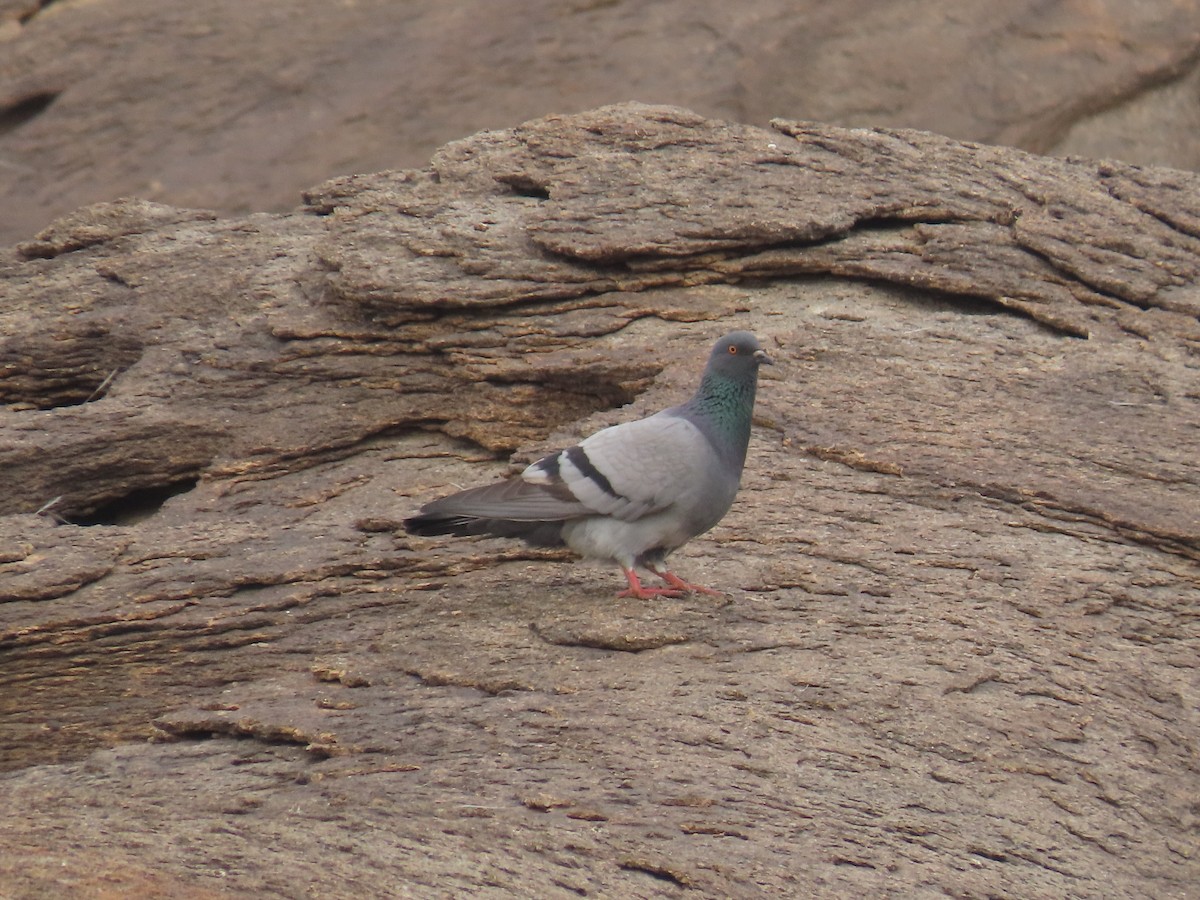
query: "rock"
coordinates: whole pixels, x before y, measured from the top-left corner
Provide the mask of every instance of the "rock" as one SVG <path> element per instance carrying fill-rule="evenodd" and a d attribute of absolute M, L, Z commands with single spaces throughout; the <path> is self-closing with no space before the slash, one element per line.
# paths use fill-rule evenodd
<path fill-rule="evenodd" d="M 228 213 L 292 209 L 301 189 L 335 175 L 422 166 L 440 143 L 487 128 L 506 128 L 534 116 L 638 99 L 683 105 L 711 116 L 765 125 L 775 116 L 858 126 L 912 127 L 1045 153 L 1079 153 L 1197 170 L 1196 5 L 1168 0 L 1049 4 L 1035 0 L 929 0 L 824 2 L 661 0 L 653 5 L 583 1 L 552 7 L 534 0 L 456 2 L 363 0 L 336 4 L 321 0 L 218 0 L 201 5 L 173 0 L 108 0 L 103 4 L 0 0 L 0 245 L 15 244 L 81 205 L 129 196 Z"/>
<path fill-rule="evenodd" d="M 0 894 L 57 896 L 88 889 L 351 895 L 446 892 L 857 896 L 934 889 L 961 894 L 1172 896 L 1200 878 L 1194 820 L 1200 453 L 1196 350 L 1200 343 L 1200 176 L 1174 170 L 1042 157 L 910 131 L 776 121 L 770 129 L 715 121 L 678 108 L 628 104 L 539 120 L 445 145 L 424 169 L 337 178 L 308 190 L 300 210 L 233 218 L 128 199 L 85 208 L 55 223 L 0 262 L 0 778 Z M 734 326 L 760 333 L 779 363 L 764 375 L 743 493 L 723 525 L 679 554 L 678 572 L 730 592 L 651 605 L 612 600 L 612 573 L 502 541 L 446 542 L 404 536 L 398 520 L 449 485 L 484 482 L 548 447 L 682 397 L 696 374 L 673 361 Z"/>

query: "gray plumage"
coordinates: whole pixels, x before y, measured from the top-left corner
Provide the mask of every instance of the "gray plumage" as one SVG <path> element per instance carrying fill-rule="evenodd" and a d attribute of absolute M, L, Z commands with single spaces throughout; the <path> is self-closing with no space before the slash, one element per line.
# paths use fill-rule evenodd
<path fill-rule="evenodd" d="M 630 588 L 621 595 L 643 597 L 692 591 L 717 592 L 681 580 L 666 568 L 665 557 L 692 538 L 713 528 L 728 511 L 739 487 L 747 449 L 760 364 L 772 362 L 751 333 L 738 330 L 721 338 L 713 347 L 696 393 L 686 402 L 643 419 L 603 429 L 576 445 L 541 458 L 512 480 L 469 489 L 432 502 L 403 522 L 410 533 L 421 535 L 489 535 L 517 538 L 538 546 L 568 546 L 583 557 L 614 562 L 626 573 Z M 667 581 L 668 588 L 642 588 L 634 567 L 646 568 Z"/>

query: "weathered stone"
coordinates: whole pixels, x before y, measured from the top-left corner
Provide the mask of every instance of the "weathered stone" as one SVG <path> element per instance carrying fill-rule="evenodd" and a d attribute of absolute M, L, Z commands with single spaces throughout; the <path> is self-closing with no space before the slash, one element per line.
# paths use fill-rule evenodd
<path fill-rule="evenodd" d="M 0 893 L 59 897 L 90 890 L 349 896 L 442 893 L 853 896 L 929 891 L 968 896 L 1185 895 L 1200 877 L 1195 811 L 1200 580 L 1199 177 L 1179 171 L 1043 158 L 913 132 L 776 122 L 771 130 L 711 121 L 681 109 L 627 105 L 544 119 L 446 145 L 424 170 L 342 178 L 310 189 L 303 210 L 231 219 L 129 201 L 79 210 L 0 262 L 0 820 Z M 734 326 L 755 329 L 780 363 L 764 374 L 744 490 L 725 523 L 678 553 L 678 571 L 730 594 L 649 604 L 613 599 L 618 574 L 503 542 L 414 539 L 400 532 L 400 517 L 453 485 L 484 482 L 550 446 L 676 401 L 690 389 L 710 338 Z"/>
<path fill-rule="evenodd" d="M 1077 153 L 1200 170 L 1200 70 L 1197 66 L 1198 0 L 1064 2 L 971 0 L 741 0 L 656 0 L 655 4 L 606 2 L 545 3 L 540 0 L 358 0 L 333 4 L 327 0 L 207 0 L 106 0 L 102 3 L 0 0 L 0 246 L 23 241 L 53 219 L 86 204 L 128 196 L 237 214 L 291 210 L 301 189 L 334 175 L 423 166 L 440 143 L 487 128 L 505 128 L 532 117 L 632 100 L 651 100 L 688 107 L 706 115 L 763 125 L 776 116 L 858 126 L 910 127 L 1043 153 Z"/>

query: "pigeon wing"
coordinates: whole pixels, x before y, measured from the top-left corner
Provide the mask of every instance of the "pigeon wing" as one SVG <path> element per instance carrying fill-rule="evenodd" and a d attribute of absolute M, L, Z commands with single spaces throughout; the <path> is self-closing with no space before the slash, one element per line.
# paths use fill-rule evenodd
<path fill-rule="evenodd" d="M 638 421 L 616 425 L 602 430 L 574 446 L 545 457 L 527 468 L 520 478 L 525 482 L 551 491 L 565 504 L 575 503 L 585 507 L 587 514 L 608 516 L 625 521 L 634 521 L 667 508 L 684 496 L 694 494 L 699 484 L 709 475 L 714 454 L 700 430 L 686 419 L 668 410 Z"/>

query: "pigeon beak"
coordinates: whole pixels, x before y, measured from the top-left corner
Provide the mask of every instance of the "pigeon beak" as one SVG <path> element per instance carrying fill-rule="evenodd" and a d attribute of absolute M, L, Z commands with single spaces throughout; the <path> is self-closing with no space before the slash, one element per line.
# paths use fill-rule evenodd
<path fill-rule="evenodd" d="M 754 351 L 753 356 L 759 364 L 773 365 L 774 363 L 764 350 L 760 349 Z"/>

